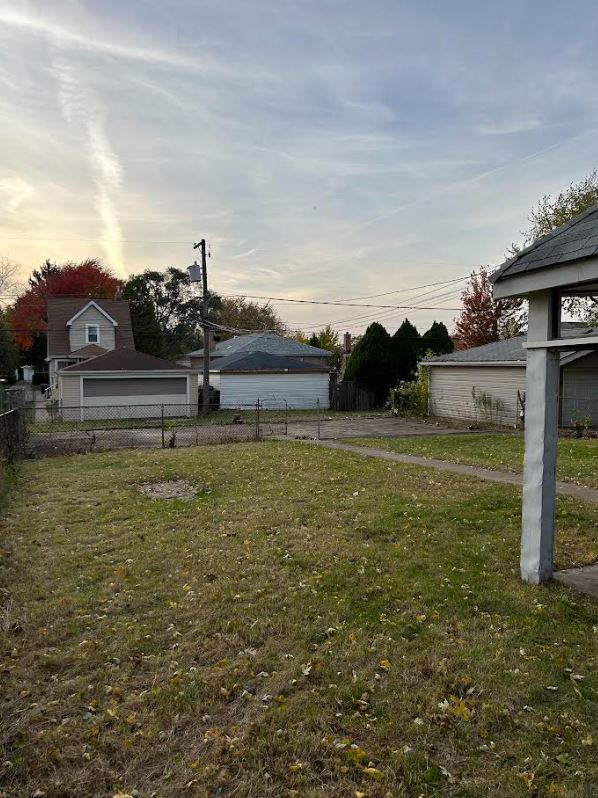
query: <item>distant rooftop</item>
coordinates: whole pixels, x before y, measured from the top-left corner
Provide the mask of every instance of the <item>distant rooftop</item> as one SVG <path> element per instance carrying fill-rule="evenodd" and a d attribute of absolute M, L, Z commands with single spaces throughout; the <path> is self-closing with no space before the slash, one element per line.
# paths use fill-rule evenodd
<path fill-rule="evenodd" d="M 476 347 L 438 356 L 424 362 L 428 364 L 446 364 L 493 363 L 509 362 L 526 364 L 526 350 L 523 346 L 528 338 L 525 334 Z M 588 327 L 585 323 L 571 322 L 564 322 L 561 327 L 561 334 L 562 338 L 580 337 L 598 334 L 598 328 Z M 570 360 L 571 352 L 561 352 L 561 359 Z"/>
<path fill-rule="evenodd" d="M 289 372 L 322 372 L 326 373 L 330 370 L 323 364 L 307 363 L 296 357 L 290 357 L 257 351 L 255 352 L 238 352 L 221 358 L 217 358 L 210 370 L 222 372 L 270 372 L 274 373 Z"/>
<path fill-rule="evenodd" d="M 315 357 L 330 356 L 331 353 L 327 350 L 302 343 L 290 338 L 273 333 L 253 333 L 240 336 L 236 336 L 231 339 L 217 343 L 210 350 L 211 357 L 223 357 L 240 352 L 259 352 L 292 357 Z M 201 357 L 204 353 L 203 348 L 189 353 L 188 357 Z"/>

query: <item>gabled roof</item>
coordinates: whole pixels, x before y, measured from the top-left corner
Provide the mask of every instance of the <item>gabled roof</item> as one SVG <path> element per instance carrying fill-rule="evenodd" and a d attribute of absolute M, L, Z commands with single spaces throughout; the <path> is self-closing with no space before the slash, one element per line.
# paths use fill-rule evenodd
<path fill-rule="evenodd" d="M 106 310 L 102 307 L 94 300 L 90 300 L 73 315 L 67 322 L 67 326 L 69 326 L 80 316 L 88 309 L 92 307 L 102 314 L 106 319 L 116 327 L 118 326 L 118 322 L 109 315 Z"/>
<path fill-rule="evenodd" d="M 439 356 L 423 361 L 424 365 L 433 365 L 508 364 L 526 366 L 526 350 L 524 346 L 527 339 L 526 335 L 502 340 L 484 345 Z M 581 337 L 595 335 L 598 331 L 584 324 L 572 322 L 563 322 L 561 329 L 561 334 L 563 338 Z M 584 350 L 573 353 L 565 351 L 560 353 L 561 365 L 587 355 L 589 351 Z"/>
<path fill-rule="evenodd" d="M 297 358 L 277 355 L 259 351 L 255 352 L 240 352 L 221 358 L 217 358 L 211 366 L 210 371 L 223 372 L 266 372 L 273 373 L 296 372 L 313 372 L 328 373 L 329 369 L 325 364 L 319 364 L 307 363 Z"/>
<path fill-rule="evenodd" d="M 76 350 L 73 350 L 70 354 L 73 356 L 84 358 L 89 358 L 97 356 L 103 354 L 109 350 L 100 346 L 96 344 L 88 344 Z"/>
<path fill-rule="evenodd" d="M 70 340 L 68 322 L 90 302 L 90 297 L 49 297 L 47 301 L 48 328 L 47 333 L 47 357 L 70 355 Z M 134 342 L 128 303 L 124 300 L 94 298 L 93 302 L 119 324 L 115 328 L 115 346 L 134 349 Z"/>
<path fill-rule="evenodd" d="M 521 251 L 519 254 L 503 263 L 500 268 L 491 275 L 490 279 L 493 283 L 519 274 L 592 257 L 598 255 L 598 205 L 595 205 L 558 228 L 552 231 Z"/>
<path fill-rule="evenodd" d="M 159 371 L 171 371 L 188 372 L 193 371 L 185 366 L 155 356 L 129 349 L 121 349 L 110 350 L 104 354 L 88 359 L 80 363 L 72 365 L 60 370 L 60 373 L 80 373 L 102 371 L 100 372 Z"/>
<path fill-rule="evenodd" d="M 253 333 L 248 335 L 236 336 L 231 339 L 217 343 L 210 351 L 211 357 L 221 357 L 240 352 L 248 352 L 257 351 L 277 355 L 295 357 L 325 357 L 330 356 L 330 351 L 299 342 L 293 339 L 273 333 Z M 189 356 L 201 357 L 204 353 L 204 349 L 189 352 Z"/>

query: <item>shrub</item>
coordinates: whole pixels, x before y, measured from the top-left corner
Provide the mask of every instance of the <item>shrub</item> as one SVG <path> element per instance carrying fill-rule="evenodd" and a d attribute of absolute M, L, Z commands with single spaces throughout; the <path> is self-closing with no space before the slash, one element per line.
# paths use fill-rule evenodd
<path fill-rule="evenodd" d="M 424 417 L 428 415 L 428 400 L 429 396 L 428 381 L 428 370 L 426 366 L 420 364 L 417 368 L 417 374 L 414 381 L 402 381 L 398 383 L 397 387 L 390 390 L 388 404 L 389 409 L 394 416 L 402 415 L 417 416 Z"/>

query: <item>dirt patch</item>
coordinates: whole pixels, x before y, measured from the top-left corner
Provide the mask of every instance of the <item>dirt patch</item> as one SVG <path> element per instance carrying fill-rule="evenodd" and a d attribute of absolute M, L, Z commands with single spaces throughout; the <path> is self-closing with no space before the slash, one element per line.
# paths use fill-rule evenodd
<path fill-rule="evenodd" d="M 146 483 L 138 486 L 139 491 L 149 498 L 158 499 L 178 499 L 189 500 L 193 498 L 197 495 L 197 491 L 184 480 L 172 480 L 170 481 L 151 483 Z"/>

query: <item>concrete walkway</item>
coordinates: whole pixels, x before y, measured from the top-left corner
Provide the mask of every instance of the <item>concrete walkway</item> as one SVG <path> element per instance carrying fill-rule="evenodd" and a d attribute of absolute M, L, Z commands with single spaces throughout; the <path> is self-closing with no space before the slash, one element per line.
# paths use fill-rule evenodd
<path fill-rule="evenodd" d="M 518 486 L 522 486 L 522 475 L 440 460 L 413 455 L 395 453 L 380 449 L 360 446 L 329 440 L 306 440 L 302 442 L 327 448 L 346 451 L 365 456 L 378 458 L 392 462 L 396 462 L 422 466 L 431 468 L 441 471 L 456 473 L 474 477 L 482 480 Z M 586 502 L 598 504 L 598 490 L 565 482 L 557 481 L 557 492 Z"/>

